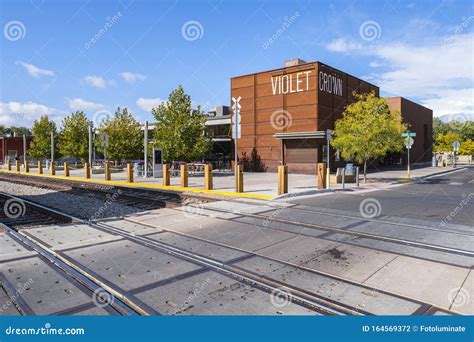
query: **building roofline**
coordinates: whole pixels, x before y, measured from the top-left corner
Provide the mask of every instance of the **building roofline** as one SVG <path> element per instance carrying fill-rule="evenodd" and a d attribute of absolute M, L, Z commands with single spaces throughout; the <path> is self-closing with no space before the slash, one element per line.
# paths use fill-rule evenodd
<path fill-rule="evenodd" d="M 387 96 L 382 98 L 389 99 L 400 99 L 401 102 L 402 100 L 410 102 L 419 106 L 430 110 L 432 111 L 434 110 L 430 108 L 422 105 L 422 104 L 419 103 L 402 96 Z"/>
<path fill-rule="evenodd" d="M 371 85 L 380 89 L 380 87 L 359 77 L 358 77 L 327 64 L 320 61 L 310 61 L 312 62 L 308 62 L 288 67 L 283 67 L 267 70 L 252 73 L 248 73 L 243 75 L 235 76 L 231 77 L 231 80 L 237 78 L 248 76 L 261 74 L 263 73 L 274 72 L 285 69 L 286 70 L 296 69 L 307 66 L 311 64 L 322 65 L 328 67 L 337 71 L 360 80 Z"/>

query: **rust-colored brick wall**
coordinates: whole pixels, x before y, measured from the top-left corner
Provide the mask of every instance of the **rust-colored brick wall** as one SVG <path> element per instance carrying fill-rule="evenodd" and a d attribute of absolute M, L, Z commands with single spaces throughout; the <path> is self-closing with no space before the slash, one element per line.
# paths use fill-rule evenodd
<path fill-rule="evenodd" d="M 9 150 L 13 150 L 16 151 L 22 162 L 23 160 L 24 151 L 23 148 L 23 137 L 0 137 L 0 154 L 1 162 L 5 162 L 6 158 L 7 155 Z M 31 137 L 27 137 L 27 145 L 29 146 L 32 140 L 32 138 Z"/>
<path fill-rule="evenodd" d="M 432 146 L 433 112 L 431 109 L 427 108 L 402 97 L 392 97 L 386 99 L 391 110 L 396 110 L 400 112 L 404 122 L 408 124 L 410 130 L 418 135 L 414 139 L 414 144 L 410 152 L 410 158 L 412 163 L 421 163 L 430 162 L 432 157 Z M 404 158 L 402 163 L 406 163 L 406 158 Z"/>
<path fill-rule="evenodd" d="M 231 97 L 241 96 L 241 138 L 238 142 L 238 150 L 239 158 L 245 156 L 249 157 L 255 148 L 260 159 L 262 169 L 275 172 L 282 159 L 284 146 L 283 141 L 272 136 L 277 133 L 286 133 L 320 131 L 328 129 L 333 129 L 335 120 L 339 119 L 345 107 L 351 100 L 353 91 L 362 92 L 375 91 L 378 96 L 379 91 L 378 87 L 335 69 L 319 62 L 312 62 L 286 68 L 282 68 L 231 78 Z M 308 163 L 287 163 L 290 172 L 296 172 L 315 173 L 317 168 L 312 157 Z M 325 139 L 317 139 L 317 161 L 322 162 L 322 148 L 326 143 Z M 301 141 L 301 145 L 306 147 L 308 142 Z M 314 153 L 314 149 L 308 149 L 309 153 Z M 302 157 L 292 159 L 301 161 Z"/>

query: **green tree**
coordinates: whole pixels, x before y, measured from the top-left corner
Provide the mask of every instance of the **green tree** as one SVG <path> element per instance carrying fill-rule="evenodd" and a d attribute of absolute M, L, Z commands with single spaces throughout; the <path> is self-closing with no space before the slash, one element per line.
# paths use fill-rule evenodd
<path fill-rule="evenodd" d="M 459 154 L 462 155 L 469 155 L 474 156 L 474 141 L 470 139 L 468 139 L 460 143 Z"/>
<path fill-rule="evenodd" d="M 30 129 L 26 127 L 14 127 L 16 126 L 7 127 L 3 125 L 0 125 L 0 136 L 7 135 L 11 135 L 12 137 L 14 133 L 17 136 L 24 136 L 22 135 L 30 136 L 33 134 L 32 133 Z"/>
<path fill-rule="evenodd" d="M 448 133 L 442 134 L 443 133 L 437 135 L 434 150 L 434 151 L 439 152 L 448 152 L 453 150 L 452 144 L 455 141 L 461 142 L 462 140 L 459 134 L 460 133 L 452 132 L 454 131 L 449 131 Z"/>
<path fill-rule="evenodd" d="M 397 111 L 391 112 L 385 99 L 376 97 L 374 92 L 366 94 L 360 94 L 352 93 L 357 101 L 348 105 L 345 110 L 342 118 L 336 121 L 334 133 L 334 137 L 331 141 L 332 146 L 339 149 L 342 157 L 346 160 L 352 160 L 360 164 L 364 163 L 364 181 L 366 181 L 367 164 L 370 160 L 384 157 L 388 152 L 400 152 L 403 148 L 403 140 L 400 135 L 407 127 L 402 123 L 401 114 Z"/>
<path fill-rule="evenodd" d="M 51 158 L 51 132 L 53 132 L 54 137 L 56 145 L 57 139 L 58 134 L 57 133 L 56 123 L 49 120 L 48 116 L 44 115 L 39 120 L 35 120 L 33 126 L 32 130 L 33 136 L 33 140 L 31 144 L 29 149 L 29 153 L 33 158 L 40 159 Z M 56 153 L 56 147 L 55 145 L 55 155 Z"/>
<path fill-rule="evenodd" d="M 186 94 L 182 86 L 180 86 L 171 92 L 167 101 L 152 109 L 152 114 L 156 121 L 156 125 L 154 133 L 155 139 L 155 146 L 160 146 L 163 150 L 164 159 L 167 161 L 194 161 L 202 158 L 206 156 L 210 150 L 211 146 L 211 139 L 207 135 L 207 130 L 205 124 L 206 118 L 199 105 L 196 109 L 192 109 L 190 96 Z"/>
<path fill-rule="evenodd" d="M 90 124 L 85 114 L 81 111 L 77 111 L 69 116 L 65 117 L 62 122 L 62 128 L 60 132 L 60 138 L 58 144 L 58 148 L 60 153 L 65 156 L 70 156 L 79 158 L 83 161 L 87 159 L 88 153 L 88 127 Z"/>
<path fill-rule="evenodd" d="M 117 108 L 113 117 L 108 117 L 104 120 L 99 128 L 98 146 L 103 146 L 103 141 L 101 141 L 101 137 L 102 133 L 106 133 L 108 137 L 106 151 L 107 155 L 107 159 L 119 161 L 137 159 L 141 157 L 143 150 L 143 134 L 140 123 L 134 118 L 133 114 L 129 112 L 127 108 L 122 109 Z"/>

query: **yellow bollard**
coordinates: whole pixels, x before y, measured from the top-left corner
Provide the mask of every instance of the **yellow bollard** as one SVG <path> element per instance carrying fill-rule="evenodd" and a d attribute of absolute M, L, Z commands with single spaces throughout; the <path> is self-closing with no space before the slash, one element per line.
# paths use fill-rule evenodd
<path fill-rule="evenodd" d="M 236 168 L 237 172 L 236 183 L 236 187 L 235 191 L 239 193 L 244 192 L 244 185 L 243 170 L 243 166 L 241 165 L 237 165 Z"/>
<path fill-rule="evenodd" d="M 64 175 L 65 177 L 69 177 L 70 173 L 69 175 L 69 166 L 67 162 L 64 162 Z"/>
<path fill-rule="evenodd" d="M 41 161 L 38 161 L 38 174 L 43 174 L 43 166 Z"/>
<path fill-rule="evenodd" d="M 55 166 L 54 162 L 51 162 L 50 167 L 50 172 L 51 176 L 54 176 L 55 174 Z"/>
<path fill-rule="evenodd" d="M 212 168 L 212 165 L 208 164 L 205 165 L 204 176 L 204 182 L 205 190 L 212 190 L 213 188 Z"/>
<path fill-rule="evenodd" d="M 27 161 L 25 161 L 24 168 L 26 173 L 29 173 L 29 162 Z"/>
<path fill-rule="evenodd" d="M 106 181 L 110 181 L 111 179 L 110 163 L 111 162 L 107 161 L 105 163 L 105 179 Z"/>
<path fill-rule="evenodd" d="M 170 166 L 167 164 L 163 164 L 163 185 L 165 186 L 169 186 L 170 184 Z"/>
<path fill-rule="evenodd" d="M 180 166 L 180 183 L 181 187 L 188 187 L 188 169 L 187 164 L 183 164 L 181 165 Z"/>
<path fill-rule="evenodd" d="M 134 182 L 133 168 L 132 164 L 128 163 L 127 166 L 127 182 L 131 183 Z"/>
<path fill-rule="evenodd" d="M 317 166 L 317 183 L 318 189 L 325 189 L 326 187 L 326 171 L 325 164 L 323 163 L 318 163 Z"/>
<path fill-rule="evenodd" d="M 10 160 L 8 160 L 8 171 L 12 171 L 12 161 Z"/>
<path fill-rule="evenodd" d="M 84 166 L 85 173 L 85 177 L 86 179 L 90 179 L 91 177 L 91 170 L 89 164 L 90 163 L 85 163 Z"/>
<path fill-rule="evenodd" d="M 16 172 L 20 172 L 20 164 L 18 160 L 16 162 Z"/>
<path fill-rule="evenodd" d="M 278 168 L 278 195 L 280 195 L 288 193 L 288 167 L 285 165 L 279 165 Z"/>

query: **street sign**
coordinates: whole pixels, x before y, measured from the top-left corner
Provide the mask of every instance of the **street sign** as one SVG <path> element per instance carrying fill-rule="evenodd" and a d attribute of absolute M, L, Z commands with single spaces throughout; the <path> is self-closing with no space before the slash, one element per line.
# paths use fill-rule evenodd
<path fill-rule="evenodd" d="M 460 146 L 460 143 L 457 141 L 455 141 L 452 143 L 453 149 L 456 153 L 457 152 Z"/>
<path fill-rule="evenodd" d="M 406 131 L 406 132 L 401 134 L 402 137 L 416 137 L 416 133 L 414 132 Z"/>

